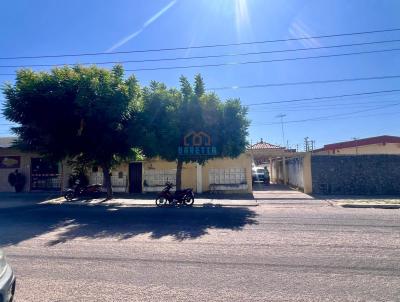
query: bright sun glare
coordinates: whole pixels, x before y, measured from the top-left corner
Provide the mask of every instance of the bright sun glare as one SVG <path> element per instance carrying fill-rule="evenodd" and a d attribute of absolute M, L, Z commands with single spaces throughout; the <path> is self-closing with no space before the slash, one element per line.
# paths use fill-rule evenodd
<path fill-rule="evenodd" d="M 211 7 L 218 12 L 219 15 L 224 16 L 232 16 L 234 19 L 236 30 L 238 37 L 242 36 L 245 32 L 245 31 L 250 29 L 250 21 L 248 4 L 248 0 L 222 0 L 210 1 L 206 0 L 208 4 L 212 3 Z"/>

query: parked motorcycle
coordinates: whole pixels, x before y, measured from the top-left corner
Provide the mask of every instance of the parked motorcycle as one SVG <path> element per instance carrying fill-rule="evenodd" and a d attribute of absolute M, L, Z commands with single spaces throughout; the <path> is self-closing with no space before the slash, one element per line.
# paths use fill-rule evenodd
<path fill-rule="evenodd" d="M 67 189 L 64 193 L 64 197 L 67 201 L 71 201 L 74 198 L 82 197 L 91 198 L 96 198 L 100 197 L 102 185 L 98 184 L 89 185 L 85 186 L 80 185 L 80 184 L 79 180 L 77 180 L 73 189 Z"/>
<path fill-rule="evenodd" d="M 193 205 L 194 201 L 194 194 L 193 189 L 189 188 L 183 190 L 179 190 L 172 193 L 171 190 L 173 186 L 174 185 L 168 182 L 167 182 L 164 189 L 158 195 L 155 201 L 155 202 L 158 207 L 170 205 L 184 205 L 189 206 Z"/>

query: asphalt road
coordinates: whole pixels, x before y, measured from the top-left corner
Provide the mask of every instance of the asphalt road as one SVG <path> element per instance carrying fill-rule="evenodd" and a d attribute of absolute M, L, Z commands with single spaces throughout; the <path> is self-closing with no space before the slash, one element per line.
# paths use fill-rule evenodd
<path fill-rule="evenodd" d="M 257 207 L 206 207 L 178 209 L 162 209 L 147 207 L 116 208 L 107 206 L 45 205 L 0 209 L 0 244 L 5 250 L 18 278 L 17 283 L 16 301 L 244 301 L 400 301 L 400 210 L 364 209 L 346 209 L 332 206 L 324 202 L 309 204 L 298 203 L 262 203 Z"/>

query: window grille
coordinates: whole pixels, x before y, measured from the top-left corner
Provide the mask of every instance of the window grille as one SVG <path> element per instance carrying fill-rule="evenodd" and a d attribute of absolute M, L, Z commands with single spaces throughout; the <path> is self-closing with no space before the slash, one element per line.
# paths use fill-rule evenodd
<path fill-rule="evenodd" d="M 127 183 L 127 177 L 123 175 L 122 174 L 122 178 L 118 177 L 121 175 L 116 175 L 118 176 L 111 176 L 111 179 L 112 187 L 126 187 Z M 93 184 L 104 184 L 103 178 L 103 174 L 99 172 L 95 173 L 92 173 L 90 176 L 90 182 Z"/>
<path fill-rule="evenodd" d="M 230 168 L 228 169 L 210 169 L 209 172 L 209 182 L 211 185 L 214 184 L 246 184 L 246 169 L 244 168 Z"/>
<path fill-rule="evenodd" d="M 176 182 L 176 169 L 171 169 L 169 170 L 145 170 L 144 173 L 144 184 L 151 187 L 152 186 L 164 186 L 166 182 L 171 182 L 169 183 L 175 184 Z"/>

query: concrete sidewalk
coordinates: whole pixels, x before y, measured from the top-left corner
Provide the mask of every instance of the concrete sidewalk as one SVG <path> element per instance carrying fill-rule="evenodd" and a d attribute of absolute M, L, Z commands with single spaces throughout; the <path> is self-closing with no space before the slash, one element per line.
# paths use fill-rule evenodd
<path fill-rule="evenodd" d="M 156 195 L 152 194 L 136 194 L 132 195 L 124 194 L 115 194 L 115 198 L 106 201 L 104 197 L 100 198 L 86 200 L 82 199 L 74 199 L 73 201 L 67 202 L 64 197 L 60 196 L 59 192 L 46 193 L 0 193 L 0 209 L 33 206 L 37 205 L 52 204 L 90 205 L 101 205 L 119 207 L 135 207 L 139 206 L 146 207 L 151 207 L 155 206 L 155 199 Z M 195 200 L 194 206 L 201 207 L 218 207 L 222 206 L 235 207 L 239 207 L 258 206 L 257 202 L 249 193 L 245 196 L 239 194 L 235 195 L 233 194 L 224 196 L 200 194 Z"/>
<path fill-rule="evenodd" d="M 315 199 L 308 195 L 281 185 L 272 185 L 267 187 L 263 186 L 254 190 L 252 195 L 248 193 L 238 194 L 209 194 L 211 193 L 196 194 L 194 206 L 200 207 L 204 207 L 208 206 L 213 207 L 248 207 L 260 205 L 283 205 L 287 204 L 294 205 L 317 205 L 326 204 L 323 200 Z M 88 200 L 78 199 L 68 202 L 62 197 L 60 192 L 40 193 L 0 193 L 0 209 L 5 208 L 31 206 L 39 204 L 60 204 L 83 205 L 101 205 L 119 207 L 151 207 L 155 205 L 156 194 L 135 194 L 115 193 L 113 200 L 105 200 L 104 195 L 101 198 Z"/>
<path fill-rule="evenodd" d="M 400 198 L 396 196 L 336 196 L 330 196 L 327 200 L 332 204 L 346 208 L 368 208 L 389 209 L 400 209 Z"/>
<path fill-rule="evenodd" d="M 110 200 L 105 200 L 104 198 L 87 200 L 79 200 L 75 199 L 71 201 L 66 201 L 63 197 L 59 197 L 41 202 L 40 204 L 63 204 L 86 205 L 99 205 L 119 207 L 134 207 L 138 206 L 147 207 L 155 207 L 155 199 L 146 198 L 114 198 Z M 246 199 L 216 199 L 208 198 L 195 198 L 194 207 L 208 207 L 206 206 L 215 207 L 241 207 L 258 206 L 256 200 Z"/>
<path fill-rule="evenodd" d="M 259 204 L 280 205 L 325 205 L 327 204 L 324 199 L 319 199 L 284 185 L 276 184 L 272 184 L 268 186 L 263 185 L 255 184 L 253 188 L 254 189 L 253 194 L 254 198 Z"/>

